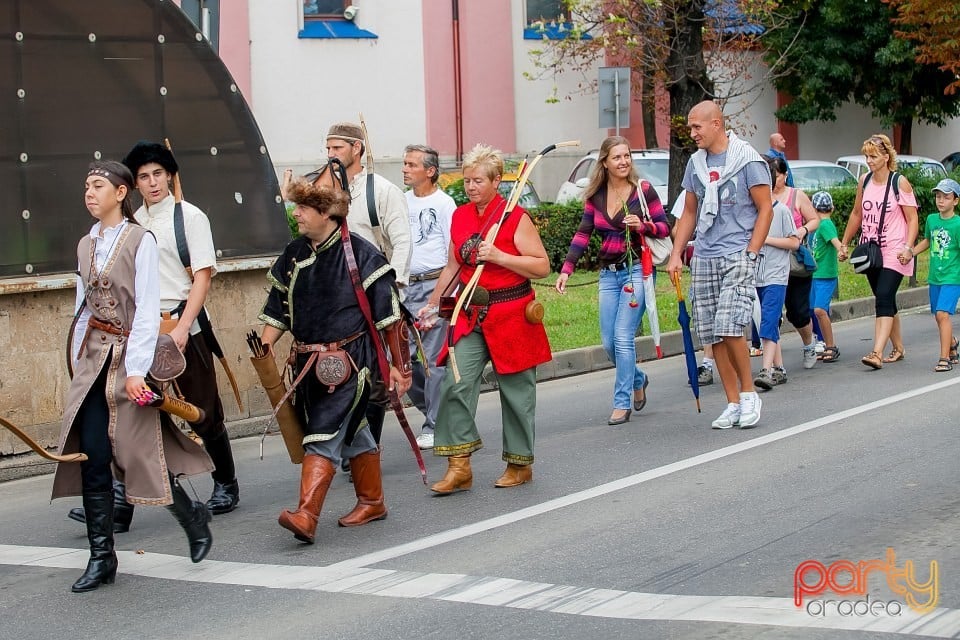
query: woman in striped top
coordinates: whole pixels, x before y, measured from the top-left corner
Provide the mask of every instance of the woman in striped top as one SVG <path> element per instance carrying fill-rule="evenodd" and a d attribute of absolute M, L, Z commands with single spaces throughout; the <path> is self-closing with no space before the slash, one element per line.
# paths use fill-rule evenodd
<path fill-rule="evenodd" d="M 613 412 L 607 424 L 618 425 L 629 421 L 631 409 L 639 412 L 646 404 L 646 389 L 650 381 L 636 361 L 635 335 L 645 309 L 643 286 L 643 253 L 648 251 L 642 236 L 662 238 L 669 236 L 669 228 L 663 206 L 650 182 L 640 180 L 633 163 L 629 140 L 620 136 L 611 136 L 603 141 L 588 185 L 584 193 L 584 216 L 573 238 L 556 286 L 558 293 L 565 293 L 566 283 L 576 264 L 588 246 L 592 233 L 600 235 L 599 315 L 602 344 L 609 358 L 617 366 L 613 402 Z M 639 197 L 645 198 L 647 216 Z"/>

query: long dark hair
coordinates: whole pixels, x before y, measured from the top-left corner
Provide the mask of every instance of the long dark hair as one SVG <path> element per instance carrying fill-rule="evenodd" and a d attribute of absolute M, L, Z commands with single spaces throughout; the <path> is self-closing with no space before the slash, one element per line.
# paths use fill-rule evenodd
<path fill-rule="evenodd" d="M 121 212 L 124 218 L 134 224 L 139 224 L 134 217 L 135 210 L 132 199 L 132 193 L 134 189 L 134 178 L 129 168 L 120 162 L 111 160 L 100 160 L 90 163 L 88 169 L 88 175 L 95 174 L 104 177 L 117 188 L 121 186 L 127 187 L 124 198 L 121 202 Z"/>

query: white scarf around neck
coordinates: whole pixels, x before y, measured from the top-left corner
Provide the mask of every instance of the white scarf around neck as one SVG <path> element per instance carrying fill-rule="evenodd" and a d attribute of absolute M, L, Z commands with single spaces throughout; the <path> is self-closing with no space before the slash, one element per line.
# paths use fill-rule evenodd
<path fill-rule="evenodd" d="M 727 131 L 728 145 L 726 152 L 725 165 L 712 168 L 719 171 L 719 179 L 715 181 L 710 181 L 710 171 L 707 165 L 707 151 L 703 148 L 694 153 L 692 157 L 693 166 L 695 173 L 705 188 L 705 193 L 701 203 L 697 228 L 698 235 L 702 235 L 712 226 L 719 211 L 719 188 L 736 174 L 748 163 L 754 161 L 762 161 L 760 154 L 748 143 L 738 138 L 732 131 Z"/>

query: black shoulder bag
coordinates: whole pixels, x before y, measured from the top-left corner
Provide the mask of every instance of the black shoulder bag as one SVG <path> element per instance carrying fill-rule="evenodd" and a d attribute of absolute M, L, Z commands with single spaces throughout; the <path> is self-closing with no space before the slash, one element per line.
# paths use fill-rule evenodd
<path fill-rule="evenodd" d="M 864 240 L 861 232 L 860 242 L 851 254 L 849 260 L 855 272 L 861 274 L 873 269 L 881 269 L 883 265 L 883 258 L 881 245 L 886 211 L 891 184 L 894 179 L 899 179 L 899 175 L 895 172 L 889 173 L 885 190 L 876 239 Z M 865 186 L 872 177 L 872 173 L 867 175 L 864 181 L 864 192 Z M 861 197 L 861 208 L 862 206 L 862 195 Z"/>

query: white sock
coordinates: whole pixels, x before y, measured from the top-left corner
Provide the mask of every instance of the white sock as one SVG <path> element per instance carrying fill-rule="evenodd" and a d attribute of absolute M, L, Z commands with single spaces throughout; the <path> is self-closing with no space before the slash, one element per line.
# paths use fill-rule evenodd
<path fill-rule="evenodd" d="M 714 359 L 712 359 L 704 357 L 702 365 L 703 366 L 711 370 L 715 369 L 714 368 Z"/>

